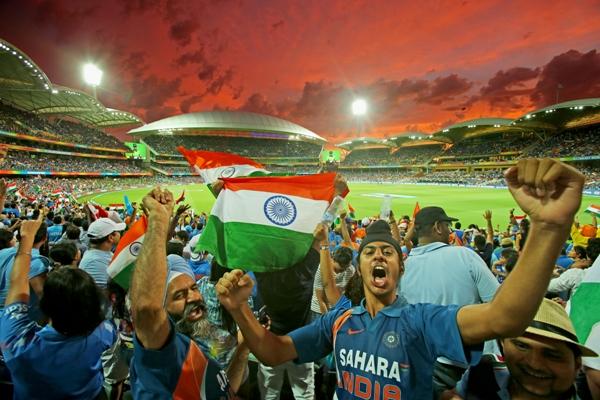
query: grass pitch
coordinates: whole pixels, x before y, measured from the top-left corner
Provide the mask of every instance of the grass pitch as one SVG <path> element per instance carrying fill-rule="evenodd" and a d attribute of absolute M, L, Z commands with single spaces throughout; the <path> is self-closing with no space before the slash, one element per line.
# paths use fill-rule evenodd
<path fill-rule="evenodd" d="M 503 230 L 508 221 L 508 213 L 511 208 L 516 208 L 515 214 L 523 214 L 516 205 L 507 189 L 472 188 L 429 185 L 349 183 L 350 193 L 347 198 L 354 209 L 357 217 L 378 215 L 384 194 L 392 195 L 392 208 L 398 219 L 403 215 L 412 215 L 415 203 L 419 202 L 420 207 L 435 205 L 443 207 L 448 215 L 460 219 L 464 227 L 472 222 L 485 227 L 485 221 L 482 216 L 483 212 L 487 209 L 492 210 L 494 227 L 499 223 Z M 203 211 L 209 213 L 215 199 L 205 185 L 201 184 L 192 185 L 173 185 L 166 187 L 174 193 L 176 199 L 185 188 L 186 202 L 192 206 L 196 212 Z M 103 205 L 123 203 L 123 195 L 127 195 L 132 202 L 139 202 L 150 188 L 142 188 L 115 192 L 102 193 L 83 197 L 79 201 L 92 200 Z M 600 200 L 596 197 L 584 196 L 581 211 L 591 204 L 597 204 Z M 580 219 L 583 224 L 591 221 L 590 217 L 580 213 Z"/>

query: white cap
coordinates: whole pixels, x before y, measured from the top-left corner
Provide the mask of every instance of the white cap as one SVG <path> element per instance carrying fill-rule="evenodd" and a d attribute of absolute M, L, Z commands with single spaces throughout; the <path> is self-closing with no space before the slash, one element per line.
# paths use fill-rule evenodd
<path fill-rule="evenodd" d="M 117 231 L 123 231 L 127 228 L 125 223 L 117 223 L 112 220 L 108 218 L 100 218 L 90 224 L 87 233 L 88 237 L 94 239 L 98 239 L 103 238 Z"/>
<path fill-rule="evenodd" d="M 195 249 L 200 238 L 199 234 L 195 236 L 189 241 L 190 256 L 190 260 L 193 261 L 198 261 L 201 257 L 201 253 L 196 253 Z"/>

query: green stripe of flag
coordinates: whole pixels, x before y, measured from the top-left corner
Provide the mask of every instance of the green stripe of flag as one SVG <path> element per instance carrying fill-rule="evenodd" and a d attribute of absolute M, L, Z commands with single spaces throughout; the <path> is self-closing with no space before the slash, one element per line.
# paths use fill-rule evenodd
<path fill-rule="evenodd" d="M 111 278 L 114 281 L 123 288 L 127 290 L 129 288 L 133 273 L 135 264 L 135 260 L 129 264 L 122 269 L 117 275 Z"/>
<path fill-rule="evenodd" d="M 206 250 L 213 255 L 215 259 L 220 265 L 230 268 L 239 268 L 250 271 L 261 272 L 266 272 L 288 268 L 303 260 L 312 244 L 313 238 L 312 234 L 299 232 L 256 224 L 233 222 L 223 223 L 217 216 L 211 215 L 199 240 L 195 250 L 199 251 Z M 264 254 L 269 254 L 268 259 Z"/>
<path fill-rule="evenodd" d="M 570 316 L 580 343 L 585 343 L 591 331 L 593 325 L 597 322 L 600 315 L 600 282 L 587 282 L 583 281 L 578 287 L 571 300 L 571 307 Z"/>

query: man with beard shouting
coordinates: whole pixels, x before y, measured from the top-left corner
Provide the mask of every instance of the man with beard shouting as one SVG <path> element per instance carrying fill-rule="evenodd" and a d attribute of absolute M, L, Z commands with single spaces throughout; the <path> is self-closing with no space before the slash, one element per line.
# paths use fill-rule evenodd
<path fill-rule="evenodd" d="M 222 371 L 217 363 L 202 352 L 201 348 L 194 340 L 201 340 L 209 335 L 212 328 L 205 315 L 206 308 L 191 271 L 183 259 L 166 255 L 166 244 L 174 203 L 172 193 L 155 187 L 142 201 L 148 218 L 148 226 L 142 249 L 138 258 L 131 285 L 132 316 L 135 328 L 134 355 L 131 367 L 132 394 L 136 399 L 159 398 L 210 399 L 228 399 L 234 397 L 234 392 L 240 385 L 248 355 L 247 350 L 240 345 L 226 373 Z"/>
<path fill-rule="evenodd" d="M 435 358 L 442 356 L 457 362 L 474 365 L 479 360 L 483 341 L 496 338 L 519 336 L 532 320 L 543 298 L 559 252 L 569 233 L 569 228 L 581 202 L 584 176 L 574 168 L 552 159 L 523 159 L 505 172 L 508 187 L 517 204 L 531 219 L 529 236 L 516 267 L 491 302 L 461 307 L 455 305 L 409 304 L 395 293 L 398 282 L 404 271 L 400 244 L 392 237 L 388 223 L 378 220 L 369 227 L 359 249 L 359 267 L 357 271 L 362 276 L 365 298 L 361 305 L 348 310 L 333 310 L 308 325 L 281 336 L 274 335 L 260 325 L 246 304 L 253 285 L 252 280 L 240 270 L 234 270 L 224 275 L 217 285 L 220 302 L 229 310 L 239 326 L 253 354 L 266 365 L 276 365 L 291 360 L 302 363 L 320 359 L 330 352 L 334 352 L 338 382 L 337 399 L 363 398 L 386 399 L 424 399 L 432 397 L 432 371 Z"/>

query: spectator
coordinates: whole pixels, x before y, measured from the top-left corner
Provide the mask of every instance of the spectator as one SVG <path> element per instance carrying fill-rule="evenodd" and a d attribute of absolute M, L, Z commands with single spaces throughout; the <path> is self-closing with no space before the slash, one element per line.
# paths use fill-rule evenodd
<path fill-rule="evenodd" d="M 112 325 L 103 321 L 102 306 L 102 296 L 89 275 L 82 270 L 66 268 L 51 273 L 44 285 L 40 307 L 53 323 L 42 328 L 28 317 L 28 304 L 30 291 L 28 278 L 33 244 L 42 223 L 41 217 L 36 220 L 23 222 L 20 244 L 10 276 L 10 284 L 6 299 L 6 307 L 0 320 L 0 343 L 5 361 L 10 371 L 14 384 L 15 398 L 29 399 L 102 398 L 102 370 L 99 361 L 102 351 L 111 346 L 115 339 L 115 332 Z"/>
<path fill-rule="evenodd" d="M 80 268 L 90 274 L 98 286 L 103 289 L 107 289 L 108 275 L 107 270 L 113 255 L 112 251 L 120 239 L 121 233 L 127 226 L 123 223 L 118 224 L 108 218 L 99 218 L 90 225 L 88 231 L 88 236 L 90 239 L 90 249 L 86 251 L 81 260 L 80 264 Z"/>
<path fill-rule="evenodd" d="M 521 336 L 499 340 L 503 358 L 499 362 L 497 357 L 484 357 L 477 366 L 470 367 L 457 386 L 456 391 L 461 398 L 478 399 L 509 398 L 527 398 L 564 399 L 576 397 L 575 379 L 582 365 L 581 356 L 598 356 L 595 352 L 579 343 L 572 324 L 567 314 L 560 305 L 545 298 L 533 320 Z"/>

